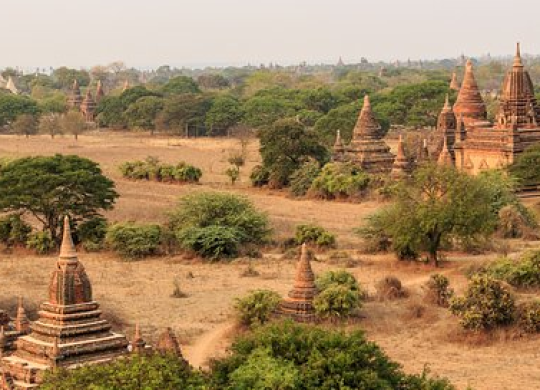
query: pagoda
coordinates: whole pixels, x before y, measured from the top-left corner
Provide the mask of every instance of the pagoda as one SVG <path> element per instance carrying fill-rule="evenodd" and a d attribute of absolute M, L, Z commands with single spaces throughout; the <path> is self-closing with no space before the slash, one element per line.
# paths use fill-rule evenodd
<path fill-rule="evenodd" d="M 104 92 L 101 80 L 98 80 L 96 90 L 95 101 L 96 105 L 99 104 L 99 103 L 105 95 Z"/>
<path fill-rule="evenodd" d="M 96 103 L 93 98 L 91 93 L 90 88 L 88 88 L 84 99 L 80 106 L 80 110 L 86 121 L 87 122 L 93 122 L 95 118 Z"/>
<path fill-rule="evenodd" d="M 311 267 L 309 256 L 306 245 L 304 243 L 301 248 L 301 253 L 299 261 L 297 265 L 296 274 L 293 286 L 288 295 L 279 305 L 277 312 L 279 316 L 291 318 L 298 322 L 316 322 L 316 317 L 315 310 L 313 306 L 313 301 L 318 292 L 315 283 L 315 277 Z"/>
<path fill-rule="evenodd" d="M 480 121 L 485 121 L 487 118 L 487 109 L 479 90 L 474 74 L 472 61 L 470 59 L 467 61 L 465 73 L 461 87 L 459 91 L 457 99 L 453 109 L 454 113 L 459 116 L 462 115 L 464 120 L 467 125 Z"/>
<path fill-rule="evenodd" d="M 513 163 L 522 151 L 532 145 L 540 143 L 540 108 L 534 94 L 534 88 L 529 74 L 523 64 L 519 44 L 518 44 L 512 67 L 507 73 L 502 87 L 498 111 L 494 125 L 486 121 L 472 123 L 467 121 L 467 114 L 463 113 L 463 120 L 458 121 L 456 133 L 456 142 L 454 146 L 457 168 L 475 174 L 487 169 L 501 168 Z"/>
<path fill-rule="evenodd" d="M 6 84 L 5 89 L 9 90 L 12 93 L 17 95 L 18 93 L 19 95 L 19 91 L 12 77 L 10 76 Z"/>
<path fill-rule="evenodd" d="M 71 94 L 68 100 L 68 106 L 72 109 L 79 109 L 82 102 L 82 98 L 80 89 L 78 81 L 75 79 L 72 86 Z"/>
<path fill-rule="evenodd" d="M 180 345 L 176 336 L 170 327 L 167 327 L 161 334 L 158 339 L 156 346 L 156 352 L 163 354 L 170 354 L 179 358 L 180 359 L 184 360 L 181 350 Z"/>
<path fill-rule="evenodd" d="M 111 323 L 102 318 L 98 303 L 93 300 L 91 284 L 83 266 L 78 260 L 71 236 L 69 220 L 66 216 L 64 222 L 63 239 L 59 256 L 49 284 L 49 300 L 40 306 L 39 319 L 30 325 L 31 333 L 18 339 L 16 343 L 16 351 L 10 356 L 4 357 L 1 361 L 5 378 L 7 375 L 13 383 L 15 389 L 24 389 L 37 388 L 42 381 L 44 372 L 57 367 L 72 369 L 85 364 L 104 363 L 126 354 L 128 343 L 125 336 L 111 332 Z"/>
<path fill-rule="evenodd" d="M 23 305 L 22 298 L 19 297 L 16 318 L 12 320 L 6 312 L 0 310 L 0 358 L 8 355 L 14 350 L 16 341 L 18 337 L 28 334 L 30 330 L 29 326 L 29 322 Z"/>
<path fill-rule="evenodd" d="M 456 141 L 457 122 L 456 117 L 449 102 L 449 97 L 447 94 L 444 106 L 438 118 L 437 127 L 437 137 L 438 141 L 437 150 L 437 155 L 445 151 L 445 149 L 449 152 L 452 160 L 455 160 L 454 145 Z"/>
<path fill-rule="evenodd" d="M 372 111 L 369 96 L 365 95 L 364 103 L 355 126 L 350 144 L 344 147 L 342 151 L 334 149 L 333 161 L 351 162 L 369 173 L 388 173 L 391 171 L 394 159 L 394 155 L 390 151 L 390 147 L 384 142 L 381 127 L 377 121 Z"/>
<path fill-rule="evenodd" d="M 458 81 L 456 72 L 454 71 L 452 74 L 452 78 L 449 87 L 451 90 L 458 91 L 460 90 L 460 86 Z"/>
<path fill-rule="evenodd" d="M 401 179 L 410 175 L 412 171 L 412 166 L 411 162 L 407 157 L 405 153 L 402 135 L 400 135 L 399 138 L 396 157 L 393 164 L 391 173 L 391 177 L 395 179 Z"/>

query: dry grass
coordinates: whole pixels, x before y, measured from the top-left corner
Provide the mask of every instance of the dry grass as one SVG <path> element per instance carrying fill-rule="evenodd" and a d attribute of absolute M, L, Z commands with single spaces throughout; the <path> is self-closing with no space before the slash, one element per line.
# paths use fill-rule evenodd
<path fill-rule="evenodd" d="M 449 377 L 461 390 L 470 385 L 475 389 L 536 389 L 540 374 L 540 337 L 517 339 L 509 332 L 493 335 L 486 340 L 472 340 L 460 330 L 457 321 L 446 309 L 424 304 L 422 286 L 436 270 L 426 265 L 397 263 L 385 255 L 356 255 L 359 240 L 351 231 L 363 217 L 381 206 L 375 202 L 359 204 L 289 199 L 285 193 L 250 189 L 247 185 L 247 172 L 258 162 L 257 145 L 251 144 L 248 166 L 244 168 L 241 183 L 233 188 L 224 173 L 230 151 L 239 146 L 235 140 L 177 140 L 146 136 L 108 133 L 101 135 L 84 135 L 77 143 L 70 138 L 50 139 L 43 137 L 22 138 L 3 136 L 0 148 L 0 156 L 22 156 L 34 154 L 75 153 L 100 162 L 106 174 L 115 180 L 121 197 L 115 210 L 107 216 L 113 220 L 164 221 L 166 212 L 182 194 L 209 189 L 238 192 L 246 195 L 260 208 L 268 212 L 278 237 L 292 236 L 296 223 L 313 222 L 336 234 L 341 248 L 348 252 L 327 261 L 332 252 L 316 256 L 323 260 L 312 263 L 316 273 L 347 266 L 372 297 L 376 294 L 376 282 L 389 275 L 398 276 L 409 297 L 391 301 L 371 300 L 364 305 L 359 323 L 347 326 L 364 328 L 369 338 L 379 343 L 390 357 L 401 363 L 408 372 L 420 372 L 427 363 L 434 374 Z M 242 261 L 220 264 L 207 264 L 195 259 L 172 257 L 153 259 L 130 263 L 121 261 L 109 254 L 82 254 L 80 256 L 92 281 L 96 299 L 115 326 L 132 337 L 135 322 L 140 322 L 145 338 L 151 342 L 164 327 L 171 326 L 178 333 L 186 355 L 195 365 L 202 365 L 209 356 L 222 353 L 233 330 L 233 300 L 253 289 L 268 288 L 285 295 L 293 282 L 295 259 L 283 259 L 279 253 L 266 254 L 262 259 L 249 260 L 259 277 L 244 277 L 248 262 Z M 30 317 L 34 318 L 39 303 L 46 299 L 49 274 L 54 265 L 54 257 L 39 257 L 16 251 L 0 257 L 0 307 L 15 315 L 16 296 L 24 296 Z M 151 154 L 171 163 L 184 160 L 202 168 L 204 173 L 201 186 L 178 186 L 147 182 L 133 182 L 121 178 L 116 166 L 127 160 L 142 159 Z M 495 256 L 474 257 L 452 253 L 450 262 L 437 272 L 445 274 L 458 294 L 465 288 L 466 280 L 462 271 L 479 260 Z M 187 296 L 182 299 L 171 297 L 176 282 Z M 523 249 L 523 242 L 513 242 L 512 249 Z"/>

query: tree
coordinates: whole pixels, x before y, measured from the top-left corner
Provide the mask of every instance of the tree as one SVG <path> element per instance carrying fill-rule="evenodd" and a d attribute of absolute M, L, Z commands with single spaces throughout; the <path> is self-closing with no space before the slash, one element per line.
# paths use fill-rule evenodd
<path fill-rule="evenodd" d="M 37 134 L 37 121 L 35 116 L 30 114 L 20 114 L 12 124 L 12 128 L 14 132 L 20 135 L 24 135 L 27 139 L 30 135 Z"/>
<path fill-rule="evenodd" d="M 63 369 L 48 371 L 43 384 L 39 387 L 45 390 L 70 390 L 74 389 L 89 390 L 138 390 L 142 389 L 151 390 L 202 390 L 207 388 L 204 383 L 204 376 L 198 371 L 192 369 L 184 360 L 172 355 L 152 354 L 148 356 L 142 355 L 134 355 L 105 364 L 89 365 L 80 367 L 75 370 Z"/>
<path fill-rule="evenodd" d="M 61 117 L 60 121 L 62 130 L 66 134 L 70 134 L 74 135 L 75 140 L 78 140 L 79 135 L 86 130 L 86 122 L 82 114 L 76 111 L 69 111 Z"/>
<path fill-rule="evenodd" d="M 53 140 L 57 134 L 62 134 L 61 119 L 59 115 L 55 113 L 50 114 L 42 115 L 40 119 L 38 129 L 40 133 L 50 135 Z"/>
<path fill-rule="evenodd" d="M 196 133 L 198 129 L 204 125 L 205 116 L 210 106 L 211 102 L 202 95 L 189 93 L 169 97 L 165 102 L 164 107 L 158 118 L 159 127 L 172 130 L 176 132 L 183 133 L 185 136 L 189 136 L 189 130 L 194 128 Z"/>
<path fill-rule="evenodd" d="M 217 74 L 205 74 L 197 77 L 197 82 L 202 88 L 209 89 L 221 89 L 229 87 L 229 81 L 223 75 Z"/>
<path fill-rule="evenodd" d="M 226 131 L 231 127 L 239 123 L 242 118 L 241 106 L 237 99 L 228 95 L 224 95 L 214 99 L 211 106 L 206 115 L 205 124 L 211 129 L 211 133 L 215 133 L 218 130 Z"/>
<path fill-rule="evenodd" d="M 74 223 L 97 216 L 100 210 L 111 210 L 118 196 L 114 188 L 114 183 L 103 175 L 98 164 L 90 160 L 76 156 L 55 155 L 51 157 L 40 156 L 36 157 L 28 157 L 16 160 L 0 168 L 0 211 L 7 212 L 28 213 L 37 219 L 42 225 L 44 231 L 48 231 L 54 241 L 58 242 L 61 220 L 65 215 L 69 215 Z"/>
<path fill-rule="evenodd" d="M 271 128 L 261 131 L 260 138 L 260 150 L 263 162 L 263 167 L 269 171 L 275 186 L 279 186 L 288 185 L 290 176 L 293 172 L 297 170 L 300 166 L 311 158 L 322 164 L 326 161 L 328 152 L 324 146 L 320 143 L 319 138 L 315 132 L 305 128 L 302 124 L 290 119 L 285 119 L 275 123 Z"/>
<path fill-rule="evenodd" d="M 244 122 L 251 126 L 260 128 L 270 126 L 280 119 L 294 116 L 295 112 L 294 106 L 289 102 L 285 100 L 267 96 L 256 96 L 246 101 L 243 106 L 244 116 Z"/>
<path fill-rule="evenodd" d="M 127 122 L 124 116 L 125 105 L 119 96 L 105 96 L 98 105 L 96 109 L 96 114 L 97 120 L 100 126 L 114 127 L 119 128 L 123 128 L 127 126 Z"/>
<path fill-rule="evenodd" d="M 190 77 L 184 76 L 178 76 L 171 79 L 162 87 L 162 91 L 167 94 L 172 94 L 176 95 L 185 94 L 193 94 L 200 93 L 199 87 L 195 81 Z"/>
<path fill-rule="evenodd" d="M 153 135 L 155 127 L 155 121 L 158 115 L 164 107 L 164 103 L 162 98 L 154 96 L 145 96 L 138 99 L 135 103 L 131 104 L 125 112 L 125 117 L 127 118 L 128 124 L 131 128 L 136 128 L 149 129 L 152 135 Z"/>
<path fill-rule="evenodd" d="M 520 182 L 521 185 L 536 185 L 540 184 L 540 171 L 538 168 L 540 164 L 540 145 L 535 145 L 526 149 L 509 168 L 510 174 L 517 178 Z"/>
<path fill-rule="evenodd" d="M 88 86 L 90 82 L 90 76 L 88 72 L 84 70 L 71 69 L 66 67 L 61 67 L 54 70 L 52 75 L 56 82 L 58 88 L 68 90 L 66 89 L 70 89 L 73 84 L 74 80 L 77 80 L 80 86 Z"/>
<path fill-rule="evenodd" d="M 400 258 L 415 257 L 421 251 L 427 251 L 430 261 L 438 265 L 438 254 L 442 243 L 452 238 L 464 240 L 472 240 L 478 236 L 493 233 L 498 220 L 497 211 L 493 208 L 494 186 L 487 186 L 483 178 L 473 177 L 449 167 L 443 167 L 435 165 L 428 165 L 418 169 L 410 182 L 402 183 L 397 192 L 395 204 L 387 207 L 374 217 L 371 217 L 361 233 L 373 233 L 373 229 L 381 230 L 380 236 L 390 236 L 394 249 Z"/>
<path fill-rule="evenodd" d="M 0 95 L 0 126 L 3 126 L 13 121 L 19 116 L 23 114 L 29 114 L 35 116 L 39 114 L 39 109 L 36 101 L 27 97 L 9 94 L 4 95 Z"/>

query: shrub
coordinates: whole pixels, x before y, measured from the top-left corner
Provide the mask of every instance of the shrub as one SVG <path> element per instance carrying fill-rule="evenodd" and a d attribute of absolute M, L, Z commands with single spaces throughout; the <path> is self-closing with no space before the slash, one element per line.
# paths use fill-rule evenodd
<path fill-rule="evenodd" d="M 113 225 L 108 228 L 105 241 L 113 250 L 118 252 L 124 257 L 130 259 L 143 258 L 157 253 L 159 249 L 161 241 L 161 228 L 157 225 L 144 225 L 131 222 L 119 223 Z"/>
<path fill-rule="evenodd" d="M 238 167 L 236 166 L 230 166 L 225 172 L 225 173 L 229 178 L 231 180 L 231 184 L 234 185 L 239 178 L 240 176 L 240 171 Z"/>
<path fill-rule="evenodd" d="M 311 187 L 313 182 L 321 172 L 321 170 L 318 162 L 314 160 L 311 160 L 304 163 L 300 168 L 293 172 L 290 178 L 290 191 L 294 196 L 298 197 L 306 195 L 306 194 Z"/>
<path fill-rule="evenodd" d="M 376 282 L 375 286 L 377 293 L 378 298 L 381 300 L 389 300 L 401 298 L 406 296 L 406 293 L 402 286 L 401 281 L 397 277 L 393 276 L 388 276 Z"/>
<path fill-rule="evenodd" d="M 367 189 L 370 181 L 369 175 L 351 163 L 328 163 L 323 168 L 321 172 L 313 182 L 311 187 L 310 192 L 317 196 L 327 199 L 357 197 L 361 195 L 363 191 Z"/>
<path fill-rule="evenodd" d="M 183 248 L 193 251 L 203 257 L 215 260 L 222 258 L 232 258 L 238 255 L 240 243 L 240 231 L 235 228 L 217 225 L 211 225 L 204 227 L 194 227 L 178 230 L 176 238 Z"/>
<path fill-rule="evenodd" d="M 280 303 L 281 299 L 280 295 L 274 291 L 268 290 L 257 290 L 244 297 L 236 299 L 235 308 L 238 313 L 241 324 L 247 326 L 262 325 L 268 322 Z"/>
<path fill-rule="evenodd" d="M 32 230 L 32 228 L 30 225 L 23 221 L 20 214 L 13 214 L 4 217 L 0 219 L 0 241 L 4 244 L 9 247 L 16 245 L 25 245 Z"/>
<path fill-rule="evenodd" d="M 499 210 L 499 219 L 497 227 L 497 233 L 504 238 L 519 238 L 524 237 L 528 238 L 532 236 L 537 239 L 537 235 L 533 234 L 533 229 L 537 227 L 536 223 L 526 208 L 513 205 L 508 205 Z"/>
<path fill-rule="evenodd" d="M 333 286 L 343 286 L 352 291 L 359 293 L 364 294 L 361 290 L 358 282 L 354 276 L 349 272 L 342 270 L 337 271 L 328 271 L 317 277 L 315 282 L 317 287 L 319 291 L 323 291 Z"/>
<path fill-rule="evenodd" d="M 269 170 L 264 167 L 260 165 L 256 165 L 253 169 L 250 175 L 250 180 L 252 184 L 252 186 L 257 187 L 262 187 L 269 184 L 270 177 L 270 173 Z"/>
<path fill-rule="evenodd" d="M 524 304 L 519 308 L 518 313 L 518 324 L 521 329 L 528 333 L 536 333 L 540 332 L 540 301 L 536 300 Z"/>
<path fill-rule="evenodd" d="M 426 299 L 430 302 L 437 305 L 444 307 L 448 307 L 450 298 L 453 296 L 453 290 L 449 288 L 449 280 L 446 276 L 439 274 L 433 274 L 430 278 L 426 284 Z"/>
<path fill-rule="evenodd" d="M 361 289 L 355 277 L 350 273 L 346 271 L 329 271 L 320 276 L 316 279 L 316 283 L 319 293 L 314 300 L 314 308 L 319 316 L 325 318 L 346 318 L 351 316 L 353 312 L 360 308 L 366 295 Z"/>
<path fill-rule="evenodd" d="M 55 248 L 55 244 L 51 237 L 50 232 L 36 232 L 29 235 L 26 243 L 27 247 L 35 250 L 37 254 L 47 254 L 51 252 Z"/>
<path fill-rule="evenodd" d="M 248 199 L 238 195 L 214 192 L 207 192 L 184 196 L 181 200 L 177 208 L 170 214 L 169 223 L 171 229 L 175 234 L 181 247 L 196 251 L 201 255 L 216 258 L 216 255 L 223 255 L 227 257 L 235 256 L 242 247 L 251 244 L 261 244 L 267 241 L 270 234 L 268 219 L 266 215 L 256 210 Z M 219 246 L 212 242 L 213 238 L 219 242 Z"/>
<path fill-rule="evenodd" d="M 489 265 L 486 269 L 486 273 L 494 278 L 502 280 L 517 288 L 536 288 L 540 287 L 540 251 L 532 251 L 525 254 L 517 262 L 507 258 L 502 258 Z"/>
<path fill-rule="evenodd" d="M 308 224 L 303 224 L 296 227 L 295 238 L 297 244 L 309 243 L 313 243 L 321 247 L 335 247 L 336 243 L 335 236 L 327 231 L 323 228 L 319 226 Z"/>
<path fill-rule="evenodd" d="M 183 162 L 173 165 L 161 163 L 156 157 L 149 156 L 145 161 L 126 162 L 120 165 L 119 169 L 123 176 L 130 179 L 139 180 L 148 180 L 168 182 L 187 183 L 195 183 L 199 181 L 202 176 L 202 171 L 198 168 Z"/>
<path fill-rule="evenodd" d="M 108 221 L 104 218 L 99 216 L 88 220 L 84 222 L 77 227 L 77 235 L 78 239 L 81 243 L 85 250 L 90 251 L 97 251 L 103 248 L 105 239 L 107 233 L 108 225 Z"/>
<path fill-rule="evenodd" d="M 355 229 L 355 233 L 359 235 L 363 238 L 363 250 L 367 253 L 371 253 L 388 252 L 392 246 L 391 238 L 386 231 L 386 218 L 388 218 L 388 213 L 384 210 L 377 213 L 370 215 L 366 219 L 366 224 L 359 228 Z"/>
<path fill-rule="evenodd" d="M 510 324 L 514 321 L 514 317 L 516 309 L 514 299 L 511 293 L 499 282 L 486 275 L 476 275 L 471 280 L 463 297 L 453 297 L 450 302 L 450 309 L 453 314 L 459 316 L 461 325 L 466 329 L 475 330 L 490 330 L 502 326 Z"/>

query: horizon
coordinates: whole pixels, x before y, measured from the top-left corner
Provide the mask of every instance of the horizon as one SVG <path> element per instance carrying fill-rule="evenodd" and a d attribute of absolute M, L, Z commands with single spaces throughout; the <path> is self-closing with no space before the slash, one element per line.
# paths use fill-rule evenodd
<path fill-rule="evenodd" d="M 517 10 L 525 8 L 531 12 L 520 12 L 520 19 L 508 17 L 508 10 L 488 0 L 444 2 L 440 0 L 410 0 L 404 3 L 393 0 L 382 0 L 375 4 L 351 0 L 298 0 L 292 4 L 284 0 L 245 2 L 238 0 L 223 2 L 216 0 L 168 0 L 140 1 L 135 5 L 127 0 L 94 0 L 92 8 L 82 9 L 79 5 L 58 0 L 20 0 L 3 6 L 4 15 L 11 15 L 0 26 L 0 34 L 5 37 L 0 67 L 19 67 L 23 69 L 65 66 L 83 68 L 120 61 L 131 67 L 149 69 L 164 65 L 189 68 L 239 66 L 266 64 L 294 65 L 305 61 L 309 64 L 335 64 L 341 56 L 345 63 L 358 63 L 363 56 L 372 62 L 450 59 L 464 55 L 475 58 L 489 54 L 493 57 L 513 56 L 516 42 L 521 42 L 523 53 L 540 53 L 540 45 L 535 47 L 533 37 L 540 34 L 540 28 L 534 16 L 540 5 L 530 0 L 515 0 L 512 6 Z"/>

